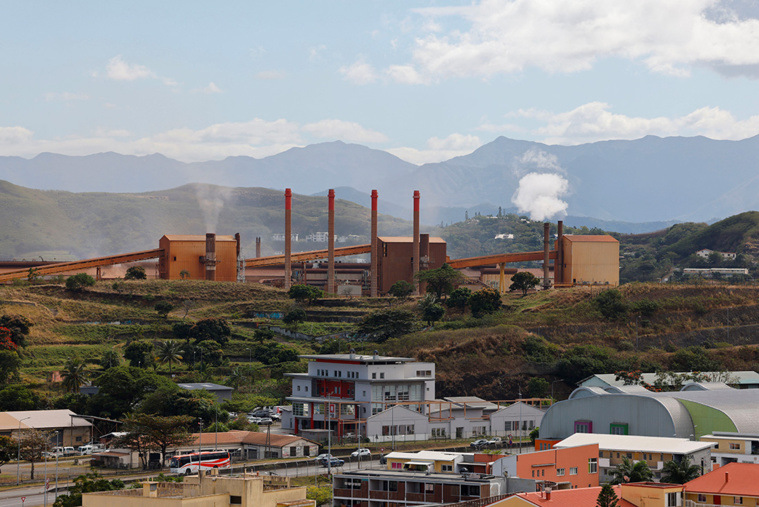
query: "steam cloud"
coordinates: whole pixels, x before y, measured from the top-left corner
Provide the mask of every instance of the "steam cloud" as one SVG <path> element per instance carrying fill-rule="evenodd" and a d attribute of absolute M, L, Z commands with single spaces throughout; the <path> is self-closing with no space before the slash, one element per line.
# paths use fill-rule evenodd
<path fill-rule="evenodd" d="M 512 198 L 512 203 L 516 205 L 521 213 L 529 213 L 531 220 L 543 221 L 557 214 L 565 214 L 569 204 L 559 198 L 568 192 L 568 182 L 563 176 L 553 173 L 533 173 L 527 174 L 520 179 L 518 188 Z"/>
<path fill-rule="evenodd" d="M 203 214 L 207 233 L 215 233 L 220 213 L 226 202 L 231 196 L 231 192 L 228 188 L 199 184 L 195 186 L 196 197 Z"/>

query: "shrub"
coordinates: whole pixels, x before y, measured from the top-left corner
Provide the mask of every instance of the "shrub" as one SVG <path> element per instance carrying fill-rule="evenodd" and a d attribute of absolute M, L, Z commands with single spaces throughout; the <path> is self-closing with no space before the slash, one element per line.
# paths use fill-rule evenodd
<path fill-rule="evenodd" d="M 128 268 L 124 277 L 125 280 L 145 280 L 147 277 L 147 275 L 144 267 L 140 266 L 133 266 Z"/>
<path fill-rule="evenodd" d="M 620 320 L 627 314 L 628 308 L 620 291 L 615 289 L 611 289 L 601 292 L 593 301 L 594 305 L 607 320 Z"/>
<path fill-rule="evenodd" d="M 88 287 L 95 285 L 95 279 L 91 276 L 85 273 L 80 273 L 69 277 L 66 281 L 66 289 L 73 291 L 81 291 Z"/>
<path fill-rule="evenodd" d="M 485 288 L 472 294 L 469 300 L 469 304 L 471 309 L 472 315 L 476 317 L 480 317 L 486 314 L 495 312 L 501 308 L 501 298 L 500 294 L 497 290 L 490 288 Z"/>

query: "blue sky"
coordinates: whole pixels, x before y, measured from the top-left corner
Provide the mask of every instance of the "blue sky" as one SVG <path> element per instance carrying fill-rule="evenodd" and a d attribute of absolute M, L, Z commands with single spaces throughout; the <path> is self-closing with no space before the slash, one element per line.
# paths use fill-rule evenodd
<path fill-rule="evenodd" d="M 132 1 L 128 2 L 7 0 L 0 4 L 0 155 L 33 156 L 43 151 L 79 155 L 107 151 L 143 155 L 157 152 L 184 161 L 218 159 L 238 155 L 265 157 L 295 146 L 337 140 L 383 149 L 413 163 L 435 162 L 468 153 L 500 136 L 559 144 L 576 144 L 608 139 L 635 139 L 646 135 L 673 136 L 703 135 L 717 139 L 742 139 L 759 134 L 759 8 L 754 0 L 619 0 L 349 1 Z"/>

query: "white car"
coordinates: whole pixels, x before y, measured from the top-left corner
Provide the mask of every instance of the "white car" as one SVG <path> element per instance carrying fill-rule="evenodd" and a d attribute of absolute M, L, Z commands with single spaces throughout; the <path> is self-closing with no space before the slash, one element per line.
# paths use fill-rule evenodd
<path fill-rule="evenodd" d="M 318 463 L 326 462 L 329 459 L 334 457 L 329 454 L 325 453 L 321 454 L 314 458 L 314 461 Z"/>
<path fill-rule="evenodd" d="M 357 450 L 352 452 L 350 456 L 353 458 L 360 457 L 370 457 L 371 453 L 369 449 L 365 448 L 360 448 Z"/>

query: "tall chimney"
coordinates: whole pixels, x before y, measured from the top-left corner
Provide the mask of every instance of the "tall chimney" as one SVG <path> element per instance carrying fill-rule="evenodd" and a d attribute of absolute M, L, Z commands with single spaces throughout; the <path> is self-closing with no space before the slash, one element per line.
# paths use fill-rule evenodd
<path fill-rule="evenodd" d="M 205 279 L 209 281 L 216 281 L 216 235 L 213 233 L 207 233 L 206 236 L 205 272 Z"/>
<path fill-rule="evenodd" d="M 335 193 L 334 189 L 329 189 L 328 196 L 328 265 L 327 288 L 327 293 L 336 294 L 337 292 L 335 284 L 335 259 L 334 250 L 335 246 L 334 242 L 335 226 L 335 218 L 334 207 Z"/>
<path fill-rule="evenodd" d="M 418 273 L 420 265 L 419 259 L 420 251 L 420 240 L 419 236 L 420 232 L 419 202 L 420 198 L 420 193 L 417 189 L 413 195 L 414 202 L 413 223 L 412 270 L 412 278 L 415 288 L 415 292 L 418 296 L 419 292 L 419 284 L 416 279 L 416 274 Z"/>
<path fill-rule="evenodd" d="M 256 244 L 255 257 L 257 258 L 261 257 L 261 237 L 256 237 Z"/>
<path fill-rule="evenodd" d="M 555 245 L 556 254 L 556 258 L 554 262 L 554 283 L 564 282 L 563 263 L 563 221 L 559 220 L 557 226 L 557 237 Z"/>
<path fill-rule="evenodd" d="M 285 192 L 285 249 L 284 286 L 285 290 L 289 290 L 291 286 L 291 276 L 292 272 L 291 267 L 291 218 L 292 196 L 291 188 L 287 188 Z"/>
<path fill-rule="evenodd" d="M 549 259 L 550 237 L 550 223 L 546 222 L 544 225 L 544 253 L 543 276 L 543 285 L 544 289 L 550 289 L 549 272 Z"/>
<path fill-rule="evenodd" d="M 378 297 L 378 243 L 377 239 L 378 235 L 378 193 L 376 189 L 371 192 L 371 270 L 370 297 Z"/>

